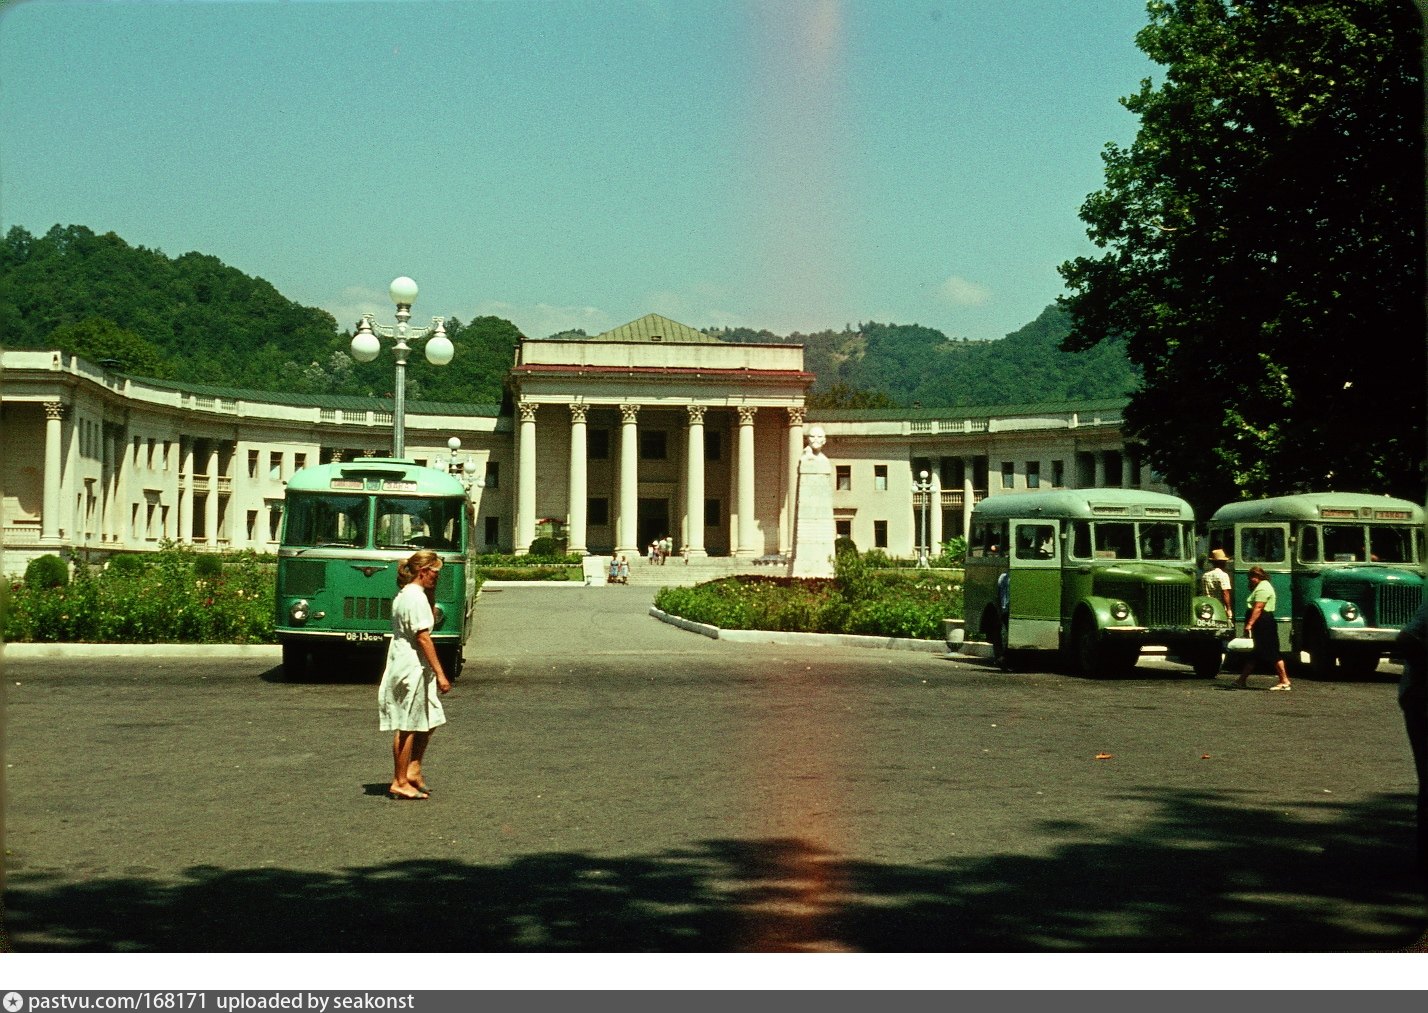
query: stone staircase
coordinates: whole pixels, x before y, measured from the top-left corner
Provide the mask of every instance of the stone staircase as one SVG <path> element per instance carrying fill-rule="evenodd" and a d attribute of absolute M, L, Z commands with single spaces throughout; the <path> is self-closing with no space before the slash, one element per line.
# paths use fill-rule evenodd
<path fill-rule="evenodd" d="M 755 564 L 751 558 L 711 557 L 686 561 L 679 557 L 672 557 L 663 564 L 650 564 L 645 557 L 630 560 L 629 585 L 643 587 L 690 586 L 738 573 L 762 574 L 770 576 L 787 575 L 787 564 L 764 565 Z"/>

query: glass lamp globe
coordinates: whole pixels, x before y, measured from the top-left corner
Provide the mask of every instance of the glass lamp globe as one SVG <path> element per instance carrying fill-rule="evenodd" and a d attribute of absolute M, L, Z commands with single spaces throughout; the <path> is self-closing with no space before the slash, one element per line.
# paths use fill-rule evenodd
<path fill-rule="evenodd" d="M 448 440 L 447 444 L 450 451 L 454 452 L 458 451 L 461 445 L 461 441 L 459 437 L 453 436 Z"/>
<path fill-rule="evenodd" d="M 437 366 L 443 366 L 451 362 L 454 356 L 454 345 L 444 334 L 438 333 L 427 341 L 425 348 L 425 354 L 428 361 Z"/>
<path fill-rule="evenodd" d="M 390 285 L 389 292 L 392 301 L 399 306 L 410 306 L 414 303 L 419 291 L 416 282 L 408 277 L 402 276 L 393 280 Z"/>
<path fill-rule="evenodd" d="M 359 362 L 370 362 L 377 358 L 381 350 L 380 340 L 370 331 L 362 328 L 353 338 L 350 346 L 352 357 Z"/>

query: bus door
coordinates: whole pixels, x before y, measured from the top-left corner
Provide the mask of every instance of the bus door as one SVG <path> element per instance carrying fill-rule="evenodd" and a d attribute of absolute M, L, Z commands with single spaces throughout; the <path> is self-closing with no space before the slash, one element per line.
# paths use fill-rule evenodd
<path fill-rule="evenodd" d="M 1057 650 L 1060 645 L 1061 605 L 1061 548 L 1058 521 L 1044 518 L 1031 519 L 1013 519 L 1010 523 L 1010 557 L 1003 603 L 1008 617 L 1008 647 Z"/>
<path fill-rule="evenodd" d="M 1247 572 L 1256 564 L 1265 570 L 1276 593 L 1275 619 L 1281 651 L 1290 651 L 1293 615 L 1292 567 L 1289 546 L 1289 527 L 1288 523 L 1252 522 L 1238 525 L 1232 575 L 1232 599 L 1236 612 L 1236 628 L 1242 632 L 1250 590 Z"/>

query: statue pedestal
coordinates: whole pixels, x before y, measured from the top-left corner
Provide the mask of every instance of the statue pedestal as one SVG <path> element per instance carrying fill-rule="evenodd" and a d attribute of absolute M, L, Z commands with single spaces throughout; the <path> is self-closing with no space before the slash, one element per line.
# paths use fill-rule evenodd
<path fill-rule="evenodd" d="M 820 453 L 800 459 L 795 517 L 793 557 L 789 569 L 790 576 L 804 578 L 831 578 L 834 574 L 835 541 L 836 537 L 832 505 L 833 483 L 832 468 L 827 458 Z"/>

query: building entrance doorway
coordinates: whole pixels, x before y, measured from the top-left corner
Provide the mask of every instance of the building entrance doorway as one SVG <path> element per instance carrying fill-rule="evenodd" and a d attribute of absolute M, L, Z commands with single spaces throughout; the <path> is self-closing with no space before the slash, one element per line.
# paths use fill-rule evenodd
<path fill-rule="evenodd" d="M 638 499 L 637 516 L 637 546 L 640 553 L 645 554 L 650 544 L 658 539 L 666 537 L 674 538 L 676 533 L 671 530 L 670 520 L 669 501 L 664 498 L 642 498 Z"/>

